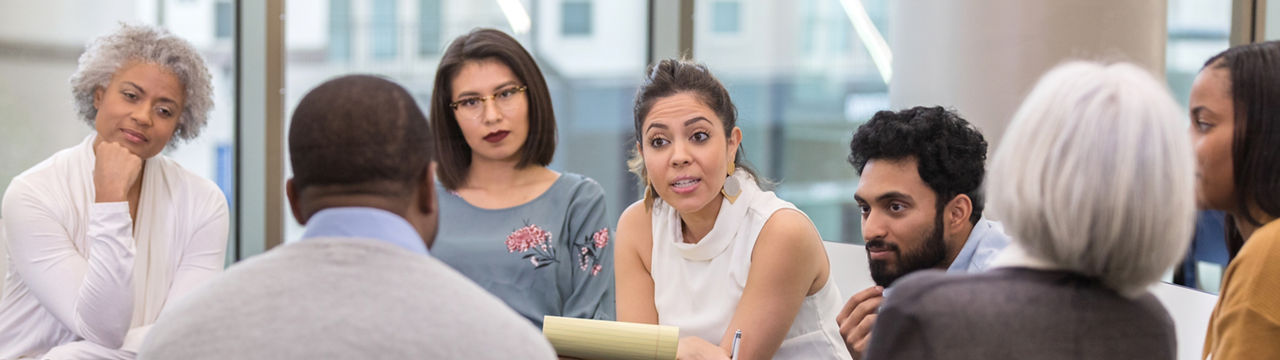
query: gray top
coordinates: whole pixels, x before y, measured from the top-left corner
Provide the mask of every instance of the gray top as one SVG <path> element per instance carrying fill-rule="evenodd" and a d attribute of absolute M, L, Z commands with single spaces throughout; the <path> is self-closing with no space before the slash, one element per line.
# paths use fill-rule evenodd
<path fill-rule="evenodd" d="M 224 275 L 184 298 L 163 313 L 140 350 L 138 359 L 555 359 L 554 351 L 540 333 L 506 306 L 439 261 L 380 240 L 355 238 L 313 238 L 280 247 L 232 266 Z"/>
<path fill-rule="evenodd" d="M 478 208 L 437 184 L 441 212 L 439 234 L 430 250 L 432 254 L 508 304 L 512 308 L 540 328 L 544 315 L 613 320 L 615 315 L 611 232 L 608 226 L 603 190 L 595 180 L 571 173 L 563 173 L 549 189 L 532 201 L 513 207 L 495 210 Z"/>
<path fill-rule="evenodd" d="M 894 296 L 886 298 L 879 313 L 864 359 L 1174 359 L 1176 352 L 1176 336 L 1172 320 L 1156 298 L 1148 293 L 1133 299 L 1126 298 L 1105 287 L 1097 280 L 1064 271 L 1050 271 L 1021 268 L 1000 268 L 977 274 L 945 274 L 938 270 L 918 271 L 896 282 Z"/>

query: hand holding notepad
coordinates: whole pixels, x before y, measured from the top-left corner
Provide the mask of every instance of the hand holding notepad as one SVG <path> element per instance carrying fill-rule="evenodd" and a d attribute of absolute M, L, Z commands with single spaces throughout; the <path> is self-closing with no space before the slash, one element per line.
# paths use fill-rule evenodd
<path fill-rule="evenodd" d="M 563 356 L 594 360 L 662 359 L 671 360 L 676 358 L 679 333 L 678 327 L 611 321 L 594 320 L 549 316 L 545 316 L 543 322 L 543 333 L 556 351 L 558 355 Z"/>

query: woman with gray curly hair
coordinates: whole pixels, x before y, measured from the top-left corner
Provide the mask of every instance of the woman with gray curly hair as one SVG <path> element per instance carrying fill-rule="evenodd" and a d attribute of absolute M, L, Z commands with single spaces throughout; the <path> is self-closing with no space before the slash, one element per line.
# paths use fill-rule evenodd
<path fill-rule="evenodd" d="M 0 359 L 36 357 L 48 359 L 75 358 L 130 359 L 163 308 L 222 271 L 228 230 L 228 211 L 224 196 L 213 183 L 186 170 L 159 152 L 181 141 L 195 138 L 203 127 L 212 104 L 210 76 L 199 53 L 190 43 L 156 27 L 123 25 L 116 32 L 93 40 L 79 60 L 79 67 L 70 80 L 79 116 L 96 130 L 79 144 L 61 151 L 13 179 L 2 200 L 11 263 L 0 299 Z"/>

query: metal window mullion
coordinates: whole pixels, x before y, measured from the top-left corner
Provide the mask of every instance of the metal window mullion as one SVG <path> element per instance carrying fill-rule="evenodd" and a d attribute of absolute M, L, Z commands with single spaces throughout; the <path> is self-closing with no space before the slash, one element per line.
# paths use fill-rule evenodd
<path fill-rule="evenodd" d="M 281 243 L 283 239 L 284 204 L 283 185 L 283 144 L 284 140 L 283 121 L 284 37 L 283 16 L 284 0 L 237 1 L 237 60 L 236 169 L 236 222 L 237 260 L 242 260 L 265 251 Z"/>
<path fill-rule="evenodd" d="M 1232 0 L 1232 14 L 1230 32 L 1230 45 L 1234 46 L 1263 41 L 1265 40 L 1265 9 L 1267 0 Z"/>
<path fill-rule="evenodd" d="M 652 64 L 659 60 L 669 58 L 679 58 L 683 56 L 693 57 L 694 11 L 694 0 L 649 0 L 649 7 L 650 14 L 649 31 L 648 63 Z"/>

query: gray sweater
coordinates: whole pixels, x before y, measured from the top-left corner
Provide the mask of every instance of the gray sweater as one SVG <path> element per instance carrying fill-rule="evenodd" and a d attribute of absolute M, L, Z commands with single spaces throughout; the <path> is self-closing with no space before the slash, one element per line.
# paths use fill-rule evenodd
<path fill-rule="evenodd" d="M 454 270 L 432 257 L 419 255 L 376 240 L 344 238 L 315 238 L 289 244 L 231 267 L 224 275 L 188 296 L 162 314 L 139 353 L 139 359 L 515 359 L 555 359 L 555 354 L 546 340 L 529 322 Z"/>
<path fill-rule="evenodd" d="M 1148 293 L 1133 299 L 1122 297 L 1096 280 L 1065 271 L 1046 271 L 1021 268 L 1001 268 L 978 274 L 947 275 L 937 271 L 916 272 L 894 283 L 892 294 L 882 304 L 864 359 L 1174 359 L 1176 350 L 1176 334 L 1171 318 L 1156 298 Z"/>

